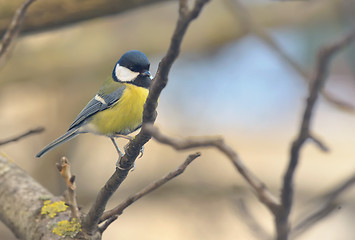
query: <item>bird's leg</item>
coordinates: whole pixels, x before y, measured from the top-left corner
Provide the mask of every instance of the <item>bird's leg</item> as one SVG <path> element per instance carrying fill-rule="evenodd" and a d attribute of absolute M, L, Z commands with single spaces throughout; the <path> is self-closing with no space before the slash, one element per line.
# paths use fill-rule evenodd
<path fill-rule="evenodd" d="M 115 137 L 120 137 L 128 140 L 131 141 L 135 138 L 134 137 L 128 136 L 127 135 L 115 134 L 114 138 Z M 137 158 L 141 158 L 143 156 L 144 150 L 144 146 L 142 146 L 142 148 L 140 150 L 140 156 Z M 124 147 L 125 152 L 126 152 L 127 146 L 128 145 L 127 143 Z"/>
<path fill-rule="evenodd" d="M 116 134 L 113 136 L 119 138 L 117 137 L 122 138 L 123 138 L 131 141 L 133 138 L 133 137 L 125 135 L 120 134 Z"/>
<path fill-rule="evenodd" d="M 114 145 L 119 157 L 116 163 L 116 167 L 120 169 L 121 170 L 130 170 L 128 169 L 122 168 L 120 165 L 120 160 L 124 154 L 122 152 L 119 148 L 114 138 L 112 137 L 110 138 L 113 144 Z"/>
<path fill-rule="evenodd" d="M 114 138 L 110 138 L 115 147 L 116 150 L 119 156 L 118 162 L 124 154 L 123 153 L 119 148 Z"/>
<path fill-rule="evenodd" d="M 121 158 L 124 154 L 119 148 L 114 138 L 117 137 L 123 138 L 128 140 L 130 141 L 134 139 L 134 137 L 119 134 L 115 134 L 114 136 L 110 138 L 114 145 L 118 153 L 119 157 L 118 161 L 116 163 L 116 167 L 122 170 L 129 170 L 133 171 L 135 168 L 135 163 L 132 164 L 134 165 L 129 168 L 131 169 L 124 168 L 120 166 L 120 160 Z M 144 151 L 144 146 L 142 146 L 141 150 L 140 148 L 140 153 L 139 157 L 140 159 L 143 155 Z M 125 153 L 128 145 L 127 143 L 124 147 L 124 148 Z"/>
<path fill-rule="evenodd" d="M 129 168 L 124 168 L 120 166 L 120 160 L 124 154 L 119 148 L 114 138 L 112 137 L 110 138 L 114 145 L 118 153 L 119 157 L 116 163 L 116 167 L 121 170 L 129 170 L 133 171 L 135 168 L 135 162 L 132 167 L 131 165 Z"/>

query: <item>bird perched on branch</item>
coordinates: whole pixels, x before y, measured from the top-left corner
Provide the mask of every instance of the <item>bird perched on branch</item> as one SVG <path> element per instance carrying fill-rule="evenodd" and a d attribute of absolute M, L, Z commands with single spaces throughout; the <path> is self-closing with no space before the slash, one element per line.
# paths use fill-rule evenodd
<path fill-rule="evenodd" d="M 115 137 L 122 137 L 130 139 L 127 134 L 131 133 L 141 127 L 143 114 L 143 107 L 147 97 L 151 81 L 151 75 L 149 71 L 150 63 L 145 54 L 136 50 L 131 50 L 122 55 L 113 69 L 112 76 L 107 79 L 99 91 L 94 97 L 79 114 L 71 125 L 66 133 L 55 140 L 48 145 L 35 156 L 40 157 L 47 152 L 61 144 L 73 138 L 82 133 L 92 133 L 109 137 L 113 143 L 118 153 L 120 159 L 123 154 L 115 141 Z M 116 165 L 119 167 L 119 160 Z"/>

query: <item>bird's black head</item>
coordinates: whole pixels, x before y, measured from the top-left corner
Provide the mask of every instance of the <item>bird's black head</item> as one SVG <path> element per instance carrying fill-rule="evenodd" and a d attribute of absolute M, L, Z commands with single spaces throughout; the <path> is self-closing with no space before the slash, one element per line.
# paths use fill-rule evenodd
<path fill-rule="evenodd" d="M 150 63 L 148 59 L 145 54 L 137 50 L 131 50 L 122 55 L 122 56 L 118 61 L 113 69 L 112 76 L 115 81 L 130 83 L 142 87 L 149 88 L 151 80 L 151 75 L 149 71 Z"/>

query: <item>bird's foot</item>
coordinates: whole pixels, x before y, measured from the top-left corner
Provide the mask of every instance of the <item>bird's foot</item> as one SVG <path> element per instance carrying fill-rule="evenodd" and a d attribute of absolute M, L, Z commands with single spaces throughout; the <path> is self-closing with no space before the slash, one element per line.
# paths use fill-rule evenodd
<path fill-rule="evenodd" d="M 140 150 L 140 154 L 138 158 L 141 158 L 143 156 L 144 150 L 144 146 L 142 146 L 142 148 Z"/>
<path fill-rule="evenodd" d="M 137 157 L 140 158 L 143 156 L 144 150 L 144 146 L 142 146 L 142 148 L 140 150 L 140 155 Z M 124 150 L 126 153 L 127 148 L 129 144 L 129 143 L 124 146 Z"/>
<path fill-rule="evenodd" d="M 119 157 L 118 161 L 116 163 L 116 168 L 117 168 L 123 171 L 134 171 L 135 167 L 135 163 L 134 163 L 130 166 L 126 167 L 122 167 L 120 163 L 120 161 L 121 157 Z"/>
<path fill-rule="evenodd" d="M 126 135 L 119 134 L 115 134 L 114 137 L 115 138 L 121 138 L 125 139 L 130 140 L 130 141 L 134 139 L 134 137 Z"/>

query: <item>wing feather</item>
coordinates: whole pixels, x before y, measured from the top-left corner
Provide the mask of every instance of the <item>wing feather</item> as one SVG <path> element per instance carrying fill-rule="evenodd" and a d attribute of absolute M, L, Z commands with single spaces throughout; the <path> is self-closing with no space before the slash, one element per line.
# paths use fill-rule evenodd
<path fill-rule="evenodd" d="M 84 122 L 86 120 L 96 113 L 100 111 L 102 111 L 108 108 L 109 108 L 118 101 L 121 97 L 125 88 L 124 84 L 123 86 L 119 88 L 111 93 L 106 95 L 96 94 L 102 99 L 98 100 L 95 97 L 92 99 L 90 101 L 78 115 L 74 121 L 69 128 L 68 131 L 81 126 Z"/>

